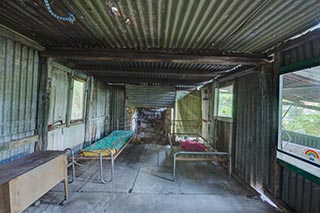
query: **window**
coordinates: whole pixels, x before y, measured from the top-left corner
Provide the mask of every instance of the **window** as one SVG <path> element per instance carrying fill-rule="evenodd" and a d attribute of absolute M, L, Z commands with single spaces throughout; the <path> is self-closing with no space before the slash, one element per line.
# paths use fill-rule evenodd
<path fill-rule="evenodd" d="M 85 86 L 85 82 L 77 80 L 73 80 L 73 94 L 72 99 L 71 116 L 71 120 L 79 120 L 83 119 L 84 111 L 84 103 Z"/>
<path fill-rule="evenodd" d="M 233 85 L 230 86 L 218 88 L 216 90 L 216 95 L 217 109 L 215 114 L 219 117 L 230 118 L 232 118 L 233 98 Z"/>
<path fill-rule="evenodd" d="M 320 66 L 309 69 L 302 70 L 281 75 L 280 78 L 280 100 L 279 127 L 278 158 L 287 162 L 316 176 L 320 177 L 320 161 L 319 157 L 320 153 Z"/>

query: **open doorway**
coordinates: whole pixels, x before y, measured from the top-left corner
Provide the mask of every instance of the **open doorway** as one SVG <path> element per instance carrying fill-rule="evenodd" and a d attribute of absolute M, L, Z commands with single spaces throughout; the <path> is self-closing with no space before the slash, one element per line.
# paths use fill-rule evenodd
<path fill-rule="evenodd" d="M 168 140 L 167 136 L 171 129 L 171 108 L 143 108 L 137 107 L 139 108 L 127 108 L 128 115 L 128 119 L 132 122 L 132 129 L 136 135 L 135 142 L 143 144 L 153 144 L 164 145 L 168 144 Z"/>

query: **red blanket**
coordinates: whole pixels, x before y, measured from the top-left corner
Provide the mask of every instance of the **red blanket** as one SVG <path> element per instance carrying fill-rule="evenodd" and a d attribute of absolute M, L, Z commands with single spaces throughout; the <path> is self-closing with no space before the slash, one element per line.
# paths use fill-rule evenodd
<path fill-rule="evenodd" d="M 182 142 L 180 146 L 181 146 L 181 148 L 185 151 L 189 151 L 202 152 L 207 150 L 207 147 L 204 145 L 196 141 L 187 141 L 189 140 Z"/>

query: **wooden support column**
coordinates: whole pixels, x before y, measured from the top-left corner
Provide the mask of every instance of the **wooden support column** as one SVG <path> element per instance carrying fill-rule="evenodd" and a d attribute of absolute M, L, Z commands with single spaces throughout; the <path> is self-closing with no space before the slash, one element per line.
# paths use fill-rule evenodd
<path fill-rule="evenodd" d="M 94 79 L 93 77 L 89 77 L 87 78 L 86 89 L 86 102 L 85 121 L 85 139 L 84 146 L 90 145 L 91 141 L 91 127 L 92 109 L 92 99 L 93 95 Z"/>
<path fill-rule="evenodd" d="M 272 145 L 272 176 L 271 180 L 272 186 L 272 194 L 276 199 L 280 199 L 281 195 L 281 167 L 277 162 L 276 154 L 277 150 L 278 138 L 278 120 L 279 104 L 278 106 L 279 100 L 279 79 L 280 57 L 280 53 L 275 53 L 274 57 L 273 76 L 272 82 L 273 88 L 273 99 L 274 101 L 272 107 L 273 114 L 272 121 L 273 125 L 272 126 L 272 138 L 274 142 Z"/>
<path fill-rule="evenodd" d="M 50 84 L 51 84 L 48 78 L 48 59 L 43 57 L 40 57 L 39 64 L 39 78 L 38 97 L 37 118 L 37 132 L 39 136 L 39 140 L 35 147 L 36 151 L 41 150 L 46 150 L 48 146 L 48 119 L 49 115 L 50 93 Z"/>

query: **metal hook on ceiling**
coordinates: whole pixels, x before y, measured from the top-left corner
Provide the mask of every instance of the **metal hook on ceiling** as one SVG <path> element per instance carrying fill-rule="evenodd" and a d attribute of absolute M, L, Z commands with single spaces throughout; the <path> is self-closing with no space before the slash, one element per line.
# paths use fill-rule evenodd
<path fill-rule="evenodd" d="M 45 5 L 47 9 L 50 14 L 50 15 L 59 20 L 65 21 L 67 22 L 74 23 L 74 22 L 76 19 L 74 15 L 70 12 L 69 11 L 66 17 L 64 17 L 60 16 L 53 12 L 49 2 L 49 0 L 44 0 Z"/>

